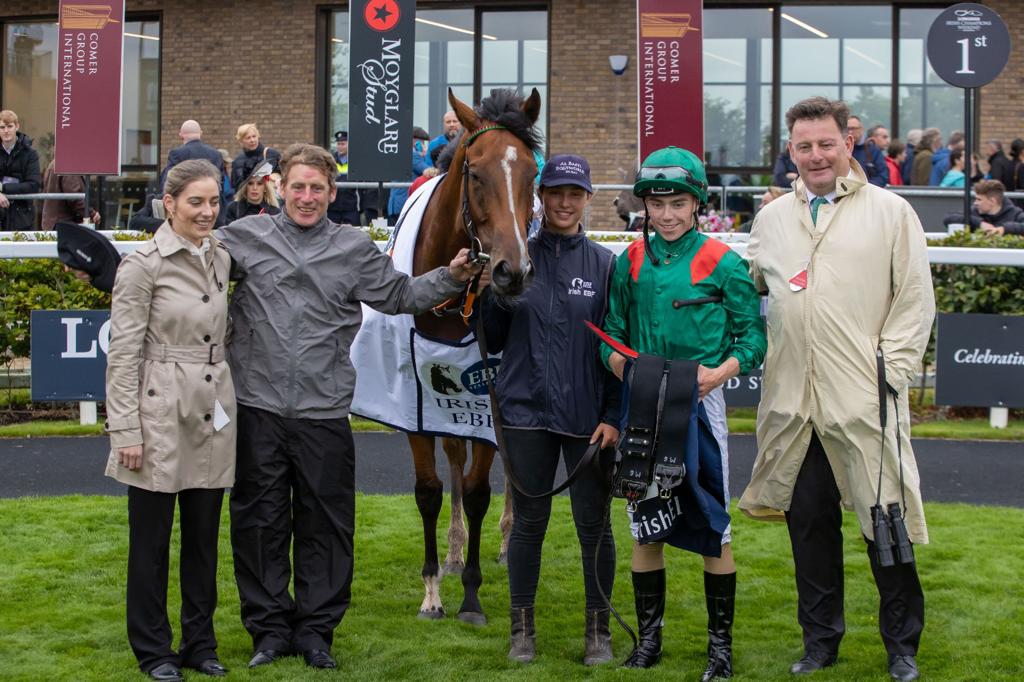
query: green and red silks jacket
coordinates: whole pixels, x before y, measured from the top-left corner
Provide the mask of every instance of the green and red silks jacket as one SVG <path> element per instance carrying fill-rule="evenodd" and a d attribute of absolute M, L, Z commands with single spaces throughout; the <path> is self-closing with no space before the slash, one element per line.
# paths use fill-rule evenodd
<path fill-rule="evenodd" d="M 639 352 L 661 356 L 671 360 L 685 359 L 695 361 L 709 368 L 717 367 L 731 356 L 737 358 L 743 375 L 762 365 L 767 345 L 764 320 L 760 317 L 760 297 L 749 275 L 746 262 L 726 245 L 693 229 L 670 244 L 656 234 L 651 235 L 651 250 L 661 262 L 657 267 L 646 256 L 643 239 L 638 239 L 617 257 L 604 330 L 612 337 Z M 606 365 L 613 349 L 602 343 L 601 356 Z M 689 303 L 707 297 L 722 297 L 720 302 Z"/>

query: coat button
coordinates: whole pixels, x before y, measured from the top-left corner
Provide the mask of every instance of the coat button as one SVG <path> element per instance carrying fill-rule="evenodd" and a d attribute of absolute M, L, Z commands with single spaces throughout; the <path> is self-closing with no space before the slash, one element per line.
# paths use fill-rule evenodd
<path fill-rule="evenodd" d="M 205 294 L 202 296 L 202 300 L 204 303 L 209 301 L 210 299 L 209 295 Z"/>
<path fill-rule="evenodd" d="M 211 415 L 209 414 L 205 414 L 204 417 L 204 421 L 210 421 L 211 419 Z"/>
<path fill-rule="evenodd" d="M 148 396 L 152 396 L 151 397 L 156 395 L 156 391 L 153 389 L 149 389 L 147 392 Z"/>
<path fill-rule="evenodd" d="M 204 342 L 208 342 L 211 340 L 211 336 L 209 335 L 204 335 L 203 340 Z"/>
<path fill-rule="evenodd" d="M 212 380 L 212 375 L 208 374 L 206 375 L 205 376 L 205 381 L 207 382 L 211 382 Z"/>
<path fill-rule="evenodd" d="M 660 321 L 656 319 L 652 321 L 652 326 L 657 327 L 660 325 Z"/>

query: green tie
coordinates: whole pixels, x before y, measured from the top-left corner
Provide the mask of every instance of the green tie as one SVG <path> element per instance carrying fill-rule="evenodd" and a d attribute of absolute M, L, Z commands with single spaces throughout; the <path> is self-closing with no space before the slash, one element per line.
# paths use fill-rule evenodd
<path fill-rule="evenodd" d="M 828 203 L 828 200 L 824 197 L 816 196 L 810 203 L 810 208 L 812 221 L 816 226 L 816 223 L 819 207 L 824 204 Z"/>

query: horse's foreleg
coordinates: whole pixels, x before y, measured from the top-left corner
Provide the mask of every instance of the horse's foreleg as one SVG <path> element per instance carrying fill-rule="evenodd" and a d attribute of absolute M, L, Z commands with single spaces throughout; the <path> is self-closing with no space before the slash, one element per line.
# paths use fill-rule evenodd
<path fill-rule="evenodd" d="M 467 532 L 463 514 L 464 472 L 466 457 L 466 448 L 463 439 L 443 438 L 442 446 L 446 453 L 449 463 L 451 486 L 450 500 L 451 504 L 451 511 L 449 527 L 447 535 L 448 541 L 448 551 L 443 565 L 445 574 L 459 575 L 465 567 L 464 556 L 464 548 L 467 537 Z"/>
<path fill-rule="evenodd" d="M 440 596 L 441 575 L 439 570 L 436 535 L 437 523 L 443 500 L 443 483 L 435 473 L 434 438 L 409 434 L 408 439 L 412 450 L 416 475 L 415 498 L 422 519 L 424 538 L 424 562 L 422 570 L 422 577 L 425 589 L 425 596 L 419 611 L 419 617 L 433 619 L 443 618 L 445 613 Z"/>
<path fill-rule="evenodd" d="M 464 599 L 458 615 L 459 619 L 475 625 L 484 625 L 487 621 L 479 600 L 479 589 L 482 583 L 482 574 L 480 562 L 480 546 L 483 521 L 489 506 L 491 490 L 489 480 L 489 473 L 494 454 L 494 449 L 474 442 L 472 464 L 465 480 L 464 505 L 469 528 L 466 562 L 462 575 L 464 591 Z"/>
<path fill-rule="evenodd" d="M 509 540 L 513 519 L 513 496 L 510 482 L 506 478 L 504 484 L 504 503 L 502 513 L 499 520 L 499 527 L 502 537 L 500 546 L 499 555 L 497 560 L 500 565 L 507 566 Z"/>

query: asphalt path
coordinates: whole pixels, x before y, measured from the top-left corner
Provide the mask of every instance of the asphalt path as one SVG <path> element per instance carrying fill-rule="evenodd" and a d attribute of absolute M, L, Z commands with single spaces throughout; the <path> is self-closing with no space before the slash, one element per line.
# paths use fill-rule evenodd
<path fill-rule="evenodd" d="M 925 501 L 935 501 L 1024 507 L 1024 443 L 1010 442 L 915 439 L 914 447 L 922 482 L 922 493 Z M 104 437 L 61 438 L 0 439 L 0 498 L 78 494 L 118 495 L 125 493 L 126 487 L 103 475 L 110 441 Z M 356 487 L 359 492 L 378 494 L 412 493 L 414 480 L 411 453 L 404 435 L 397 433 L 356 433 Z M 733 496 L 738 496 L 748 482 L 755 454 L 754 436 L 737 435 L 730 437 L 730 488 Z M 491 484 L 499 492 L 504 484 L 500 462 L 491 469 Z M 448 466 L 441 463 L 439 475 L 448 485 Z M 437 449 L 439 462 L 445 462 L 439 443 Z"/>

